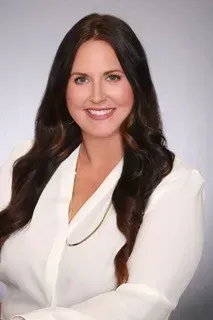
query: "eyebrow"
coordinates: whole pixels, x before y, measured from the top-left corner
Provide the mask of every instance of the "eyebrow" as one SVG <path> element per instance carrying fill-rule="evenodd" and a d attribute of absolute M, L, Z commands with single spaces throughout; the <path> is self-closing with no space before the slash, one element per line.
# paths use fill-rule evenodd
<path fill-rule="evenodd" d="M 116 72 L 124 73 L 122 70 L 118 69 L 115 69 L 111 70 L 104 72 L 104 75 L 107 75 L 111 73 Z M 88 74 L 80 72 L 75 72 L 71 73 L 71 76 L 78 75 L 84 76 L 88 76 Z"/>

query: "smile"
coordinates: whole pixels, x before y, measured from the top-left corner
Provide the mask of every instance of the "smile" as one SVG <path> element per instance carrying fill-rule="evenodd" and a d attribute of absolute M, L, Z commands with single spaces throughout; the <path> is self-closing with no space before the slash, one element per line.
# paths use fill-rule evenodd
<path fill-rule="evenodd" d="M 104 120 L 110 117 L 113 113 L 115 109 L 113 108 L 109 109 L 101 109 L 103 110 L 88 109 L 86 110 L 88 114 L 92 119 L 99 120 Z"/>
<path fill-rule="evenodd" d="M 107 114 L 111 112 L 113 109 L 100 110 L 96 110 L 88 109 L 88 112 L 92 114 L 101 115 Z"/>

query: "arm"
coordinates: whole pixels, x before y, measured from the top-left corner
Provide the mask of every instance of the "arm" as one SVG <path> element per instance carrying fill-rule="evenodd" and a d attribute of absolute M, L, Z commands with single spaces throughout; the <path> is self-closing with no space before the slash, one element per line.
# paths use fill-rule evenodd
<path fill-rule="evenodd" d="M 201 257 L 203 242 L 203 223 L 202 208 L 203 204 L 202 197 L 203 180 L 196 170 L 185 170 L 173 176 L 169 180 L 165 179 L 159 186 L 153 194 L 147 208 L 142 227 L 139 231 L 134 248 L 128 262 L 128 266 L 130 275 L 128 283 L 120 285 L 116 290 L 99 295 L 81 303 L 68 308 L 62 308 L 54 307 L 37 310 L 27 314 L 13 317 L 13 320 L 23 319 L 30 320 L 130 320 L 166 320 L 172 311 L 176 306 L 181 295 L 190 281 L 197 267 Z"/>

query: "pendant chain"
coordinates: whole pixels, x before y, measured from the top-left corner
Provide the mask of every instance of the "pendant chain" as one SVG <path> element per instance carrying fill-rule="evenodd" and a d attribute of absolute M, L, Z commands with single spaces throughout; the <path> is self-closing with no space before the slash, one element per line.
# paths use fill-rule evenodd
<path fill-rule="evenodd" d="M 66 243 L 69 247 L 80 245 L 87 240 L 100 228 L 104 221 L 107 215 L 110 210 L 112 203 L 112 201 L 110 201 L 109 206 L 108 204 L 107 208 L 106 212 L 105 212 L 103 217 L 100 222 L 90 234 L 80 241 L 75 243 L 69 243 L 67 238 Z M 72 205 L 73 207 L 74 191 L 76 182 L 77 174 L 77 168 L 78 164 L 77 163 L 75 170 L 75 174 L 73 188 L 71 203 L 70 213 L 72 214 L 73 210 L 73 209 Z"/>

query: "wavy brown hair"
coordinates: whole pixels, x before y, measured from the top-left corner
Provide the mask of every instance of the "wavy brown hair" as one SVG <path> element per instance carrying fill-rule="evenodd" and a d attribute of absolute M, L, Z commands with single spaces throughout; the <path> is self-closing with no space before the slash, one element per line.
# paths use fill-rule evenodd
<path fill-rule="evenodd" d="M 133 249 L 138 231 L 142 223 L 144 214 L 149 197 L 160 182 L 173 168 L 174 155 L 167 147 L 167 143 L 163 131 L 157 98 L 151 77 L 145 52 L 140 42 L 128 24 L 116 17 L 109 15 L 90 14 L 75 24 L 62 40 L 57 52 L 51 69 L 46 88 L 36 119 L 34 143 L 28 153 L 17 160 L 13 166 L 12 187 L 12 195 L 9 205 L 0 214 L 0 238 L 2 243 L 12 234 L 25 227 L 31 220 L 35 206 L 42 191 L 58 167 L 75 149 L 82 141 L 81 131 L 77 124 L 70 125 L 72 119 L 68 111 L 65 98 L 68 81 L 76 53 L 81 44 L 90 39 L 105 41 L 111 45 L 115 52 L 132 88 L 134 95 L 134 102 L 131 113 L 122 124 L 120 130 L 123 140 L 124 160 L 122 173 L 112 195 L 112 200 L 117 216 L 117 227 L 125 235 L 126 243 L 115 256 L 115 271 L 118 286 L 128 280 L 128 274 L 127 261 Z"/>

